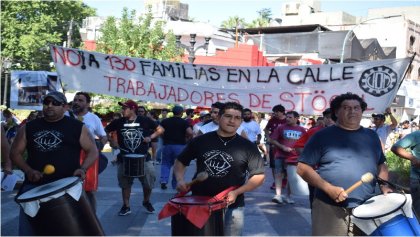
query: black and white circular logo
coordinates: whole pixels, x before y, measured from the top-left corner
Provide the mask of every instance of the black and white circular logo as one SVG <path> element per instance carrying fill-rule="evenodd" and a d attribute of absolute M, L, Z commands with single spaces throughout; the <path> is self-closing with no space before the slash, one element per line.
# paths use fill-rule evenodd
<path fill-rule="evenodd" d="M 211 150 L 207 152 L 203 155 L 203 156 L 205 160 L 204 163 L 206 167 L 206 171 L 208 172 L 210 177 L 223 177 L 227 175 L 231 166 L 231 164 L 233 161 L 233 157 L 229 154 L 223 151 L 217 150 Z"/>
<path fill-rule="evenodd" d="M 385 66 L 378 66 L 367 70 L 363 72 L 359 81 L 359 85 L 361 89 L 367 93 L 372 95 L 376 97 L 379 97 L 386 94 L 391 91 L 395 88 L 398 80 L 398 76 L 396 72 L 389 68 Z"/>

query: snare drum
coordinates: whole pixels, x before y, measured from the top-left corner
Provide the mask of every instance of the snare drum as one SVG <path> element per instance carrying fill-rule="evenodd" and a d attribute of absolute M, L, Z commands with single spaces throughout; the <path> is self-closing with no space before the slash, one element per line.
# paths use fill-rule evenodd
<path fill-rule="evenodd" d="M 380 195 L 372 197 L 359 206 L 353 209 L 352 215 L 354 216 L 353 221 L 364 233 L 376 236 L 420 236 L 420 226 L 411 208 L 411 196 L 397 193 L 389 193 L 386 195 Z"/>
<path fill-rule="evenodd" d="M 144 165 L 145 159 L 144 155 L 140 154 L 124 154 L 123 157 L 123 175 L 129 177 L 140 177 L 145 175 L 144 170 Z"/>
<path fill-rule="evenodd" d="M 50 235 L 60 236 L 65 235 L 76 235 L 80 236 L 93 235 L 104 235 L 102 227 L 94 212 L 86 195 L 83 190 L 81 180 L 77 177 L 68 177 L 34 188 L 17 196 L 15 200 L 23 209 L 30 224 L 34 230 L 34 234 L 39 236 Z"/>
<path fill-rule="evenodd" d="M 177 197 L 173 198 L 168 202 L 172 205 L 178 208 L 180 212 L 171 217 L 171 230 L 173 236 L 224 236 L 224 209 L 226 206 L 226 202 L 222 201 L 215 201 L 212 197 L 200 196 L 185 196 L 183 197 Z M 199 227 L 190 221 L 195 221 L 190 218 L 208 218 L 204 225 Z"/>

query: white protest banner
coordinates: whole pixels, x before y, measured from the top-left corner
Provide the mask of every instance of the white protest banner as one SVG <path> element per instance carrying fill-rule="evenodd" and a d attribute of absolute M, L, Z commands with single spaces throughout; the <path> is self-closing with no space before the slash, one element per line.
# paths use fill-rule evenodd
<path fill-rule="evenodd" d="M 57 73 L 53 72 L 41 71 L 12 71 L 11 76 L 11 86 L 10 107 L 14 109 L 42 110 L 42 100 L 45 95 L 51 91 L 62 91 L 61 85 L 58 80 Z"/>
<path fill-rule="evenodd" d="M 356 93 L 364 98 L 369 106 L 367 112 L 383 112 L 391 103 L 397 92 L 398 86 L 409 63 L 410 58 L 374 61 L 355 63 L 297 66 L 263 67 L 244 67 L 220 66 L 176 63 L 92 52 L 55 46 L 51 46 L 51 54 L 59 75 L 64 84 L 65 89 L 84 91 L 110 95 L 138 100 L 198 106 L 210 106 L 215 102 L 235 101 L 254 111 L 269 112 L 274 105 L 281 104 L 288 110 L 294 110 L 302 114 L 318 114 L 328 107 L 331 99 L 340 94 L 348 92 Z"/>

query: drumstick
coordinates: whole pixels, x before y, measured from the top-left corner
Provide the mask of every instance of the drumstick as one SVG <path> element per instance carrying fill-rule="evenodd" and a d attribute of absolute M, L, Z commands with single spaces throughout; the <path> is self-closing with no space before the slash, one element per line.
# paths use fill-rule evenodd
<path fill-rule="evenodd" d="M 189 187 L 200 182 L 202 182 L 208 178 L 208 173 L 205 171 L 198 173 L 195 179 L 185 185 L 187 185 Z"/>
<path fill-rule="evenodd" d="M 48 175 L 53 174 L 55 171 L 55 167 L 53 165 L 47 164 L 44 168 L 42 173 Z"/>
<path fill-rule="evenodd" d="M 372 173 L 369 172 L 362 175 L 361 180 L 357 181 L 357 182 L 347 189 L 344 191 L 348 194 L 350 193 L 360 186 L 364 183 L 367 183 L 372 181 L 374 177 L 372 174 Z"/>

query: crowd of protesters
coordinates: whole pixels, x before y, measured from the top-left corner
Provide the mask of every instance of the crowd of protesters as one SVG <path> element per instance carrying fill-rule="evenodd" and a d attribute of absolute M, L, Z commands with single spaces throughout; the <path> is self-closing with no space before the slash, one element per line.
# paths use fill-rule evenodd
<path fill-rule="evenodd" d="M 391 109 L 387 108 L 383 113 L 372 114 L 364 128 L 360 126 L 366 103 L 359 97 L 350 93 L 339 96 L 331 104 L 332 108 L 327 108 L 321 116 L 304 116 L 295 111 L 288 111 L 280 104 L 273 107 L 272 113 L 262 113 L 245 108 L 235 103 L 215 103 L 209 108 L 185 108 L 179 105 L 161 108 L 150 108 L 132 100 L 119 103 L 121 110 L 102 116 L 91 112 L 89 93 L 78 92 L 71 103 L 59 95 L 52 94 L 43 99 L 51 98 L 41 111 L 32 111 L 22 122 L 8 109 L 2 111 L 2 137 L 5 136 L 8 144 L 13 144 L 19 130 L 41 120 L 49 107 L 60 106 L 60 114 L 80 121 L 88 128 L 92 137 L 97 139 L 96 143 L 99 154 L 107 141 L 112 149 L 112 158 L 110 162 L 118 167 L 118 184 L 122 190 L 123 204 L 118 214 L 122 216 L 131 214 L 129 199 L 134 178 L 125 176 L 122 160 L 133 153 L 145 157 L 144 175 L 139 179 L 143 186 L 143 207 L 150 213 L 154 212 L 152 193 L 155 183 L 159 181 L 161 189 L 171 188 L 186 191 L 187 187 L 182 176 L 186 166 L 191 161 L 186 157 L 191 153 L 204 160 L 199 168 L 209 172 L 214 182 L 226 176 L 212 173 L 212 167 L 204 167 L 207 154 L 197 148 L 201 146 L 211 146 L 228 159 L 239 160 L 248 164 L 247 176 L 236 173 L 225 174 L 235 181 L 239 191 L 231 191 L 228 196 L 233 208 L 243 207 L 243 193 L 255 189 L 265 180 L 272 183 L 273 195 L 272 202 L 281 205 L 294 204 L 293 195 L 310 195 L 310 204 L 315 204 L 313 218 L 316 225 L 313 234 L 346 235 L 345 223 L 336 223 L 341 227 L 332 232 L 326 227 L 319 227 L 326 217 L 330 217 L 341 211 L 330 207 L 337 206 L 347 208 L 352 208 L 369 195 L 365 193 L 356 193 L 357 201 L 347 202 L 350 195 L 344 192 L 342 186 L 350 183 L 335 183 L 329 179 L 331 172 L 325 172 L 322 161 L 332 158 L 322 154 L 321 147 L 341 146 L 359 135 L 348 131 L 357 130 L 365 140 L 360 140 L 357 144 L 360 148 L 370 146 L 371 163 L 378 166 L 370 171 L 387 178 L 384 153 L 392 150 L 398 155 L 413 162 L 413 173 L 417 172 L 418 166 L 415 159 L 402 151 L 407 145 L 397 141 L 418 130 L 416 122 L 402 121 L 399 125 Z M 7 154 L 2 154 L 2 167 L 6 172 L 11 172 L 12 165 Z M 227 228 L 233 228 L 230 233 L 241 234 L 241 224 L 231 222 Z M 230 183 L 223 179 L 222 186 L 215 185 L 211 194 L 214 195 Z M 238 147 L 248 146 L 252 158 L 239 153 Z M 326 137 L 339 133 L 343 140 L 327 141 Z M 243 209 L 235 209 L 232 215 L 243 220 Z M 263 177 L 265 167 L 272 169 L 272 177 Z M 87 166 L 82 168 L 83 177 L 89 178 Z M 160 165 L 160 177 L 155 176 L 156 165 Z M 348 113 L 357 113 L 357 119 L 349 119 Z M 19 157 L 18 166 L 28 168 Z M 97 188 L 93 188 L 91 198 L 95 207 L 94 194 Z M 361 170 L 355 176 L 365 170 L 363 165 L 356 167 Z M 329 209 L 327 215 L 317 211 Z M 330 182 L 334 189 L 326 186 L 325 182 Z M 312 136 L 316 137 L 318 141 L 310 140 Z M 282 195 L 282 189 L 286 189 L 286 195 Z M 191 147 L 191 140 L 197 145 Z M 93 158 L 88 163 L 93 164 Z M 321 171 L 314 171 L 321 167 Z M 384 188 L 384 192 L 390 191 Z"/>

